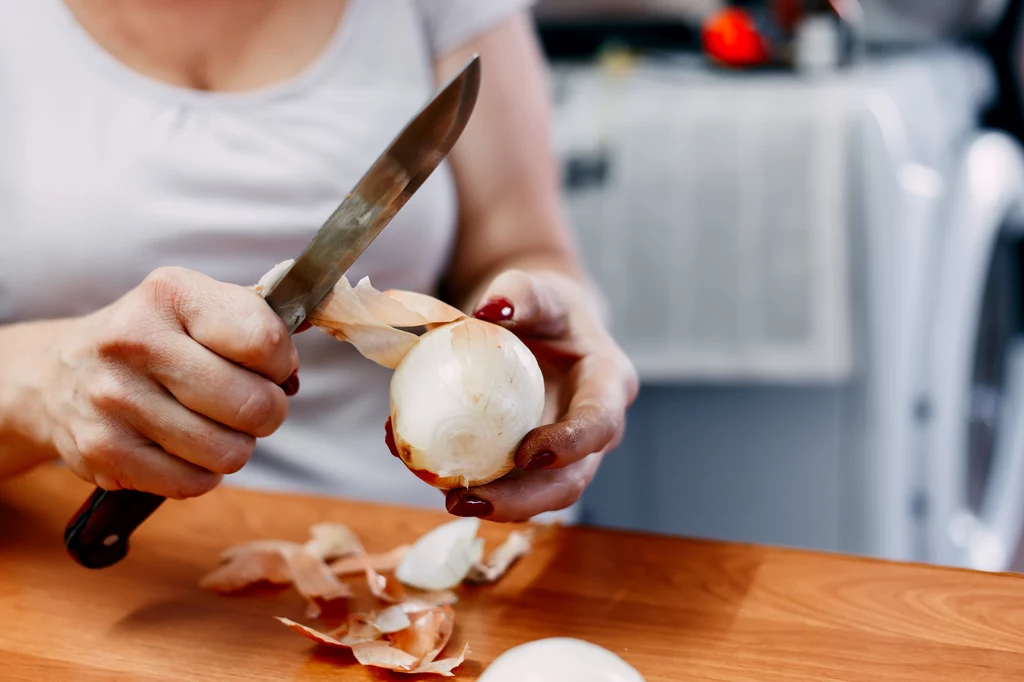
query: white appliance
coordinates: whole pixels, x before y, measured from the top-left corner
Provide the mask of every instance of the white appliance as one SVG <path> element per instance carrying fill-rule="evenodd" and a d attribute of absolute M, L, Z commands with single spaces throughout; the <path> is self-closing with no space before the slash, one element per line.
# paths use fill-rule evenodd
<path fill-rule="evenodd" d="M 848 14 L 859 15 L 863 23 L 862 35 L 871 43 L 903 45 L 910 43 L 933 43 L 937 40 L 968 35 L 984 34 L 992 29 L 1005 14 L 1010 0 L 837 0 L 836 4 L 841 7 L 856 8 Z"/>
<path fill-rule="evenodd" d="M 1016 322 L 993 326 L 991 311 L 1019 315 L 1019 283 L 998 278 L 1018 267 L 1010 247 L 1024 225 L 1024 153 L 1010 137 L 978 129 L 979 114 L 994 92 L 993 76 L 986 60 L 965 48 L 940 47 L 866 61 L 855 69 L 811 78 L 787 73 L 721 73 L 684 61 L 639 62 L 629 70 L 593 65 L 554 65 L 555 137 L 565 165 L 567 205 L 587 261 L 609 295 L 615 333 L 642 373 L 643 387 L 622 447 L 608 458 L 584 502 L 584 519 L 593 523 L 993 569 L 1006 568 L 1024 525 L 1024 350 Z"/>

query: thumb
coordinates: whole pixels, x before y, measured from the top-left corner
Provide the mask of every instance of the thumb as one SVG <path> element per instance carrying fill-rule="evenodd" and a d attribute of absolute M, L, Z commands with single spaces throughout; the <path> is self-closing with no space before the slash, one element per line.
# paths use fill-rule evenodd
<path fill-rule="evenodd" d="M 545 337 L 559 337 L 566 333 L 568 324 L 566 304 L 557 289 L 539 275 L 513 269 L 503 272 L 492 281 L 474 312 L 475 318 L 501 325 L 522 336 Z"/>

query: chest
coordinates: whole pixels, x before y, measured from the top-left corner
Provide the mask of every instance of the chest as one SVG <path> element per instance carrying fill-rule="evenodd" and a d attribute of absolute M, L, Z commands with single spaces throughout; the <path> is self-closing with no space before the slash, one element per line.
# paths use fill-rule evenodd
<path fill-rule="evenodd" d="M 63 3 L 81 28 L 106 52 L 137 72 L 174 85 L 212 91 L 236 91 L 265 86 L 293 76 L 305 69 L 330 42 L 335 28 L 343 19 L 348 0 L 176 0 L 170 3 L 132 0 L 112 3 L 101 0 L 57 0 Z"/>
<path fill-rule="evenodd" d="M 421 45 L 414 13 L 390 22 L 396 45 L 367 40 L 367 33 L 386 23 L 372 0 L 352 2 L 357 23 L 338 35 L 319 67 L 274 89 L 210 98 L 156 83 L 103 62 L 103 54 L 83 58 L 73 42 L 46 55 L 33 70 L 5 68 L 0 74 L 0 99 L 14 103 L 0 115 L 0 237 L 0 318 L 10 320 L 81 314 L 113 301 L 161 264 L 191 267 L 225 281 L 250 285 L 276 262 L 296 256 L 361 175 L 434 90 L 429 57 Z M 359 260 L 349 277 L 369 276 L 382 286 L 425 290 L 434 285 L 447 254 L 455 224 L 454 185 L 447 166 L 442 166 Z M 0 31 L 0 51 L 8 52 L 17 41 Z M 59 73 L 60 88 L 41 86 Z M 53 27 L 44 24 L 34 29 L 44 38 Z M 391 1 L 395 9 L 412 5 Z"/>

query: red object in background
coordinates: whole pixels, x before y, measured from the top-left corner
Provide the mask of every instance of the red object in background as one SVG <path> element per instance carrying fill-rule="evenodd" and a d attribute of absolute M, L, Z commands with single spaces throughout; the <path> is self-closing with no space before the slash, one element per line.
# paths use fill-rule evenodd
<path fill-rule="evenodd" d="M 767 42 L 759 31 L 755 22 L 749 13 L 737 8 L 730 8 L 717 13 L 705 23 L 702 33 L 704 49 L 707 54 L 718 61 L 733 66 L 752 66 L 766 63 L 771 57 Z"/>

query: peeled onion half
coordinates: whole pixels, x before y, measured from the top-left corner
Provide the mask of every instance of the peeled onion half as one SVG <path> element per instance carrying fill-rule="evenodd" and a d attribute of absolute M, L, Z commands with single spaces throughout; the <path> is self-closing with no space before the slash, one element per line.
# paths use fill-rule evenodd
<path fill-rule="evenodd" d="M 576 638 L 548 638 L 526 643 L 507 650 L 492 662 L 480 677 L 478 682 L 644 682 L 644 678 L 635 669 L 619 656 L 601 646 Z"/>

